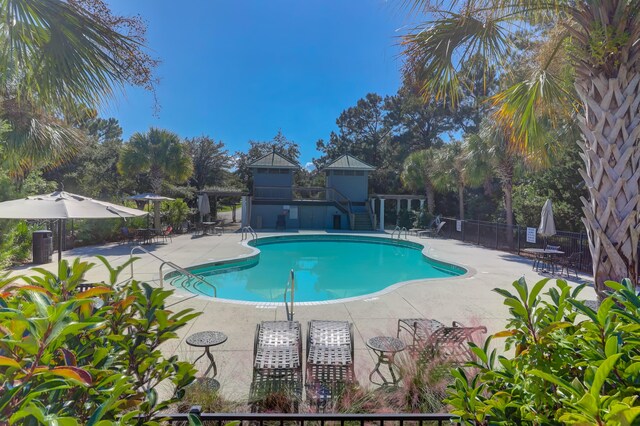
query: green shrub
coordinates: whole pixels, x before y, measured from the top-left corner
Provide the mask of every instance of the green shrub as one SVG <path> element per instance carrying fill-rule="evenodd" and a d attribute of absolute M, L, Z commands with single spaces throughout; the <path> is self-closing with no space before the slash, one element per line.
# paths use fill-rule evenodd
<path fill-rule="evenodd" d="M 425 208 L 418 212 L 415 218 L 414 223 L 414 227 L 417 228 L 425 229 L 429 227 L 434 218 L 434 216 Z"/>
<path fill-rule="evenodd" d="M 187 385 L 194 380 L 195 369 L 190 363 L 178 361 L 176 356 L 165 358 L 158 347 L 177 336 L 175 332 L 199 314 L 187 309 L 175 313 L 165 308 L 166 301 L 172 292 L 132 280 L 117 287 L 118 275 L 130 262 L 114 269 L 101 258 L 110 272 L 109 280 L 84 291 L 77 291 L 78 285 L 84 282 L 84 274 L 94 265 L 77 260 L 70 266 L 65 260 L 60 263 L 57 275 L 42 269 L 35 269 L 39 275 L 23 278 L 27 285 L 18 284 L 6 275 L 0 277 L 0 329 L 3 335 L 0 344 L 0 423 L 32 425 L 39 424 L 90 425 L 123 424 L 154 424 L 149 419 L 160 411 L 180 400 Z M 160 403 L 156 389 L 161 382 L 165 386 L 172 384 L 172 396 Z M 141 415 L 139 421 L 132 418 Z"/>
<path fill-rule="evenodd" d="M 122 225 L 122 219 L 91 219 L 89 220 L 76 220 L 74 223 L 76 240 L 80 240 L 80 244 L 85 245 L 101 243 L 108 241 L 113 241 L 117 240 L 120 233 L 120 228 Z"/>
<path fill-rule="evenodd" d="M 181 199 L 176 199 L 172 201 L 163 202 L 161 205 L 161 211 L 163 215 L 164 222 L 169 225 L 175 230 L 181 229 L 183 223 L 187 218 L 190 212 L 188 205 Z"/>
<path fill-rule="evenodd" d="M 4 269 L 18 263 L 23 263 L 31 258 L 32 244 L 32 232 L 42 227 L 34 225 L 29 225 L 24 221 L 11 221 L 4 226 L 5 231 L 0 238 L 0 268 Z"/>
<path fill-rule="evenodd" d="M 511 314 L 507 330 L 496 334 L 494 338 L 506 337 L 505 350 L 515 350 L 514 356 L 497 355 L 496 349 L 489 350 L 490 338 L 483 347 L 471 346 L 480 361 L 472 364 L 480 371 L 475 375 L 467 375 L 463 369 L 454 370 L 455 382 L 451 388 L 448 401 L 454 408 L 453 412 L 461 417 L 465 424 L 505 424 L 558 425 L 562 424 L 637 425 L 640 420 L 640 312 L 640 299 L 632 282 L 626 279 L 621 283 L 607 282 L 612 292 L 595 311 L 577 297 L 584 286 L 572 290 L 565 281 L 558 280 L 555 286 L 550 288 L 545 299 L 539 296 L 548 280 L 540 281 L 530 290 L 522 279 L 513 283 L 516 294 L 500 289 L 494 290 L 503 296 Z"/>
<path fill-rule="evenodd" d="M 398 219 L 398 226 L 407 228 L 407 229 L 411 228 L 413 223 L 415 219 L 415 213 L 411 211 L 405 210 L 407 209 L 401 209 L 398 216 L 397 221 Z"/>

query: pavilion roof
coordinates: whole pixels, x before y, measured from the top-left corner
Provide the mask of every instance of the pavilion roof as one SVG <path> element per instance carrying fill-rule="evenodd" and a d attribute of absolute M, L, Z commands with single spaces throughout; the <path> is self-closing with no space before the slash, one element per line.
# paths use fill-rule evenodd
<path fill-rule="evenodd" d="M 366 171 L 375 170 L 375 167 L 372 166 L 348 154 L 345 154 L 340 157 L 332 162 L 328 166 L 324 167 L 324 170 L 357 170 Z"/>
<path fill-rule="evenodd" d="M 254 168 L 274 168 L 297 169 L 300 167 L 292 161 L 279 154 L 275 152 L 272 152 L 263 156 L 249 164 L 249 167 Z"/>

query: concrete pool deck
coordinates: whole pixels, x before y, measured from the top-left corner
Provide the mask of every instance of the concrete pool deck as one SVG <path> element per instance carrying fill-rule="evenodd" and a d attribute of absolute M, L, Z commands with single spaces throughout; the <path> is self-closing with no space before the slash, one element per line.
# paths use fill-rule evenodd
<path fill-rule="evenodd" d="M 454 320 L 471 325 L 485 325 L 491 334 L 504 329 L 508 311 L 501 296 L 490 290 L 497 287 L 512 290 L 511 283 L 523 275 L 530 285 L 546 276 L 531 270 L 531 260 L 507 253 L 491 250 L 454 240 L 408 237 L 412 241 L 427 245 L 429 257 L 461 265 L 471 271 L 462 277 L 416 281 L 396 288 L 384 294 L 353 301 L 310 305 L 295 305 L 295 319 L 303 324 L 303 340 L 306 339 L 306 321 L 313 319 L 347 320 L 354 323 L 355 343 L 355 370 L 361 385 L 369 385 L 368 376 L 375 363 L 373 354 L 365 344 L 369 338 L 379 335 L 395 336 L 398 318 L 433 318 L 449 324 Z M 218 367 L 218 379 L 225 397 L 246 400 L 251 382 L 254 333 L 256 325 L 261 321 L 286 319 L 284 307 L 258 303 L 243 304 L 229 303 L 211 298 L 194 297 L 180 288 L 170 299 L 178 303 L 174 309 L 192 308 L 203 313 L 178 332 L 179 338 L 165 345 L 162 350 L 167 356 L 176 355 L 183 360 L 192 361 L 202 354 L 202 350 L 188 346 L 185 341 L 186 337 L 196 332 L 210 330 L 222 331 L 229 337 L 225 344 L 212 348 Z M 220 236 L 206 236 L 178 235 L 168 244 L 144 246 L 153 254 L 183 267 L 219 260 L 246 256 L 252 251 L 241 244 L 241 233 L 227 233 Z M 79 248 L 65 252 L 63 259 L 80 258 L 97 264 L 87 275 L 87 279 L 98 281 L 105 279 L 106 270 L 94 256 L 103 255 L 115 266 L 128 260 L 132 245 L 110 244 Z M 135 278 L 158 285 L 160 261 L 145 253 L 136 253 Z M 196 363 L 199 372 L 203 374 L 209 364 L 205 356 Z M 595 292 L 588 286 L 581 295 L 587 299 L 595 299 Z M 28 273 L 29 266 L 14 270 L 15 273 Z M 54 271 L 56 263 L 38 266 Z M 390 237 L 381 233 L 368 233 L 362 235 Z M 288 276 L 288 271 L 282 271 L 283 286 Z M 283 234 L 264 232 L 259 237 Z M 301 231 L 297 233 L 327 233 L 321 232 Z M 128 269 L 121 278 L 130 276 Z"/>

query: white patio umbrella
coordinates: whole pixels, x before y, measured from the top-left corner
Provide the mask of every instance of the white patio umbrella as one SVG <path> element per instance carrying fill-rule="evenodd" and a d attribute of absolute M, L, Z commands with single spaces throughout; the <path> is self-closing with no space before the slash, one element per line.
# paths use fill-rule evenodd
<path fill-rule="evenodd" d="M 126 207 L 62 191 L 58 191 L 48 194 L 30 196 L 25 198 L 7 201 L 0 203 L 0 219 L 48 220 L 53 219 L 59 220 L 59 234 L 58 261 L 61 261 L 62 241 L 62 221 L 69 219 L 98 219 L 135 217 L 142 216 L 149 213 L 139 210 Z"/>
<path fill-rule="evenodd" d="M 128 199 L 139 201 L 154 202 L 154 228 L 160 229 L 160 211 L 159 206 L 161 201 L 171 201 L 175 199 L 163 196 L 152 193 L 144 193 L 142 194 L 138 194 L 128 197 Z"/>
<path fill-rule="evenodd" d="M 211 212 L 210 207 L 209 198 L 208 194 L 199 194 L 198 197 L 198 209 L 200 213 L 201 217 L 201 222 L 203 217 Z"/>
<path fill-rule="evenodd" d="M 545 238 L 545 246 L 546 244 L 546 238 L 552 236 L 556 234 L 556 229 L 553 216 L 552 203 L 550 199 L 547 199 L 542 209 L 541 214 L 541 221 L 538 230 L 538 234 Z"/>

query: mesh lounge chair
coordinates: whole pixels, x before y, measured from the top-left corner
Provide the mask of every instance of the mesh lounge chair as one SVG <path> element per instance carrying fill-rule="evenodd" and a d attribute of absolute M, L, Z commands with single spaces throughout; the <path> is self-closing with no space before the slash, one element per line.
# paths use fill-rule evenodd
<path fill-rule="evenodd" d="M 253 378 L 250 391 L 250 399 L 252 411 L 263 411 L 264 401 L 274 394 L 282 394 L 293 401 L 294 409 L 297 410 L 298 402 L 302 396 L 302 354 L 301 327 L 299 322 L 289 321 L 266 321 L 257 325 L 254 344 Z"/>
<path fill-rule="evenodd" d="M 446 223 L 447 222 L 443 221 L 439 223 L 435 229 L 429 229 L 421 231 L 418 232 L 418 236 L 421 237 L 430 237 L 437 238 L 440 234 L 440 232 Z"/>
<path fill-rule="evenodd" d="M 475 327 L 466 327 L 460 323 L 454 321 L 451 327 L 441 327 L 432 332 L 425 343 L 424 354 L 431 358 L 437 358 L 455 365 L 461 366 L 470 361 L 476 360 L 476 356 L 471 350 L 468 343 L 474 341 L 474 336 L 478 333 L 486 333 L 487 329 L 483 326 Z"/>
<path fill-rule="evenodd" d="M 355 383 L 353 329 L 352 324 L 346 321 L 321 321 L 315 320 L 309 322 L 308 327 L 307 345 L 306 386 L 307 399 L 319 406 L 324 405 L 343 389 L 348 383 Z"/>
<path fill-rule="evenodd" d="M 406 346 L 411 350 L 415 350 L 426 342 L 431 334 L 436 330 L 446 326 L 442 323 L 434 319 L 416 318 L 410 318 L 406 319 L 398 319 L 397 337 L 400 338 L 401 334 L 409 334 L 412 342 Z"/>

